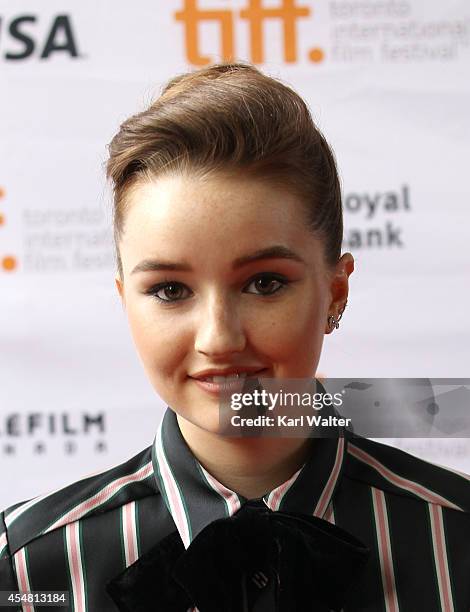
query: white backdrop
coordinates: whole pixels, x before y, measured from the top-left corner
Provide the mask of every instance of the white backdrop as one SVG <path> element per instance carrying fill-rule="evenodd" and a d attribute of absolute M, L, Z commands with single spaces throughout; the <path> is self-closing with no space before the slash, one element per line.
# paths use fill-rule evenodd
<path fill-rule="evenodd" d="M 342 179 L 346 230 L 344 247 L 356 258 L 349 302 L 340 329 L 326 338 L 319 371 L 330 377 L 469 377 L 469 269 L 470 185 L 468 179 L 470 149 L 470 3 L 461 1 L 413 0 L 394 1 L 266 0 L 260 3 L 261 36 L 257 35 L 254 0 L 142 0 L 132 5 L 120 0 L 45 1 L 0 0 L 0 425 L 1 507 L 60 486 L 88 473 L 119 463 L 151 443 L 164 406 L 146 380 L 132 345 L 115 287 L 111 232 L 111 198 L 104 179 L 105 147 L 124 118 L 143 109 L 170 76 L 228 56 L 249 60 L 296 88 L 307 99 L 314 117 L 335 150 Z M 391 441 L 438 463 L 470 471 L 469 440 L 408 440 Z"/>

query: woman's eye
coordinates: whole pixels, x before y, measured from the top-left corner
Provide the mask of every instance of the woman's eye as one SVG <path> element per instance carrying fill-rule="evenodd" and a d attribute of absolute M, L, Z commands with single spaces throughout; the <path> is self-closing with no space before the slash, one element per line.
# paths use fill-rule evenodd
<path fill-rule="evenodd" d="M 184 300 L 191 295 L 191 291 L 184 284 L 174 281 L 166 281 L 158 284 L 150 288 L 146 293 L 163 303 L 171 303 Z M 283 289 L 288 283 L 286 278 L 270 274 L 266 274 L 252 279 L 246 287 L 245 292 L 249 293 L 253 293 L 257 295 L 272 295 Z M 254 287 L 254 290 L 249 290 L 250 287 Z"/>
<path fill-rule="evenodd" d="M 173 302 L 178 301 L 185 298 L 190 291 L 182 284 L 177 282 L 167 282 L 165 283 L 161 283 L 151 288 L 147 293 L 153 296 L 157 299 L 162 302 Z"/>
<path fill-rule="evenodd" d="M 253 293 L 257 293 L 259 295 L 271 295 L 278 292 L 281 289 L 287 285 L 287 281 L 285 278 L 272 275 L 264 275 L 256 278 L 251 281 L 247 287 L 254 286 L 256 291 Z M 252 293 L 252 291 L 248 291 L 248 293 Z"/>

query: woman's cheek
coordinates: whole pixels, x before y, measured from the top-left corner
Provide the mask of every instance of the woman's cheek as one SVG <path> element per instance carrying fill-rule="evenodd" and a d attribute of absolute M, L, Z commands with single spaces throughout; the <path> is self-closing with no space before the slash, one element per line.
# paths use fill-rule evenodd
<path fill-rule="evenodd" d="M 136 303 L 128 304 L 127 313 L 131 334 L 138 353 L 148 375 L 153 379 L 158 373 L 171 370 L 172 362 L 176 361 L 176 356 L 172 357 L 178 349 L 177 334 L 178 327 L 166 318 L 156 313 L 157 305 L 140 300 Z"/>
<path fill-rule="evenodd" d="M 293 312 L 286 313 L 260 323 L 256 327 L 256 344 L 260 352 L 273 363 L 279 377 L 299 377 L 313 375 L 319 360 L 324 334 L 324 326 L 319 308 L 312 305 L 312 309 L 300 308 Z"/>

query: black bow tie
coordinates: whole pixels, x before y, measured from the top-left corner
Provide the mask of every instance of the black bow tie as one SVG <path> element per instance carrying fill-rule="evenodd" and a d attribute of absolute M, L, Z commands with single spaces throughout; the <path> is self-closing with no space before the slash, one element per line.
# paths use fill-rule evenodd
<path fill-rule="evenodd" d="M 107 590 L 121 612 L 186 612 L 195 605 L 200 612 L 327 612 L 342 610 L 350 590 L 366 562 L 371 551 L 348 532 L 322 519 L 298 513 L 272 512 L 260 501 L 248 501 L 233 517 L 216 520 L 203 529 L 185 550 L 177 530 L 170 534 L 123 572 L 108 583 Z"/>

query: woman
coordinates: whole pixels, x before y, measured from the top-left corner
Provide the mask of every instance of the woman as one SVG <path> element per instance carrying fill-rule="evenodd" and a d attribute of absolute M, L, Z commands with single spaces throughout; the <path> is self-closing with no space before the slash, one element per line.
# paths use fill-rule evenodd
<path fill-rule="evenodd" d="M 3 513 L 0 534 L 0 590 L 69 591 L 73 611 L 144 610 L 217 612 L 323 610 L 367 611 L 468 610 L 470 605 L 470 486 L 466 477 L 432 465 L 396 449 L 354 436 L 339 426 L 334 437 L 225 436 L 219 430 L 219 403 L 223 391 L 263 379 L 310 379 L 315 376 L 324 336 L 337 328 L 348 298 L 348 279 L 355 266 L 350 253 L 341 254 L 342 218 L 340 189 L 334 157 L 301 98 L 289 88 L 246 64 L 223 64 L 173 78 L 149 109 L 125 121 L 111 143 L 107 174 L 114 186 L 114 221 L 117 262 L 116 285 L 126 310 L 135 344 L 151 384 L 168 405 L 153 445 L 123 464 L 48 495 L 12 506 Z"/>

